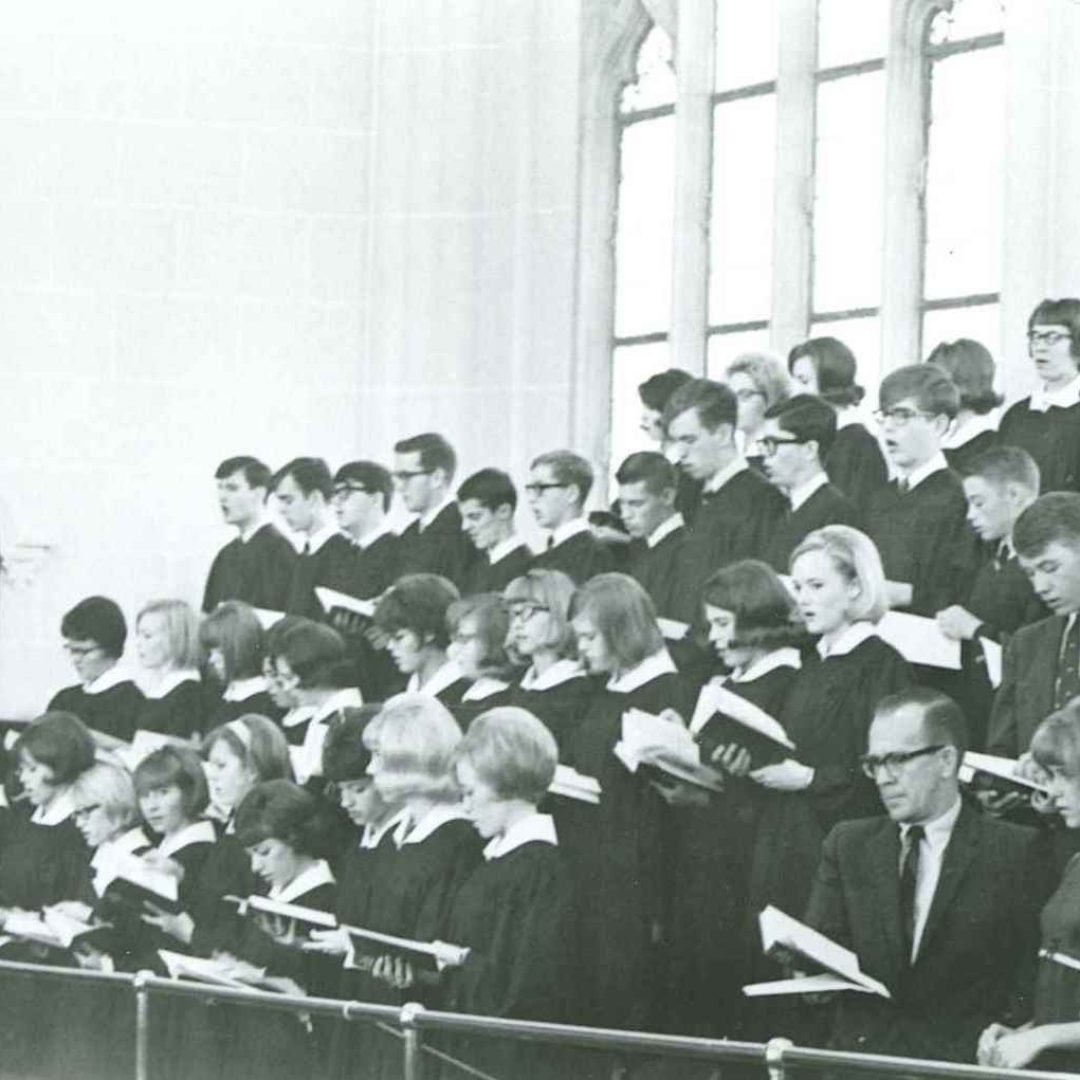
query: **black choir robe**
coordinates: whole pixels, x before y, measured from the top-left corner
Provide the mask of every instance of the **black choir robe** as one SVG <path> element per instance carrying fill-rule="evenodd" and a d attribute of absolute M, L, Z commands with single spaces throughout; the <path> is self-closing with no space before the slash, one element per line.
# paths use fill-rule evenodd
<path fill-rule="evenodd" d="M 144 730 L 184 738 L 202 734 L 206 729 L 207 715 L 218 708 L 219 700 L 213 692 L 195 676 L 177 683 L 160 696 L 145 696 L 136 718 L 136 730 Z"/>
<path fill-rule="evenodd" d="M 831 483 L 848 497 L 864 516 L 875 493 L 888 483 L 888 469 L 880 445 L 871 432 L 861 423 L 852 423 L 839 428 L 834 442 L 825 458 L 824 464 Z"/>
<path fill-rule="evenodd" d="M 472 565 L 479 554 L 462 529 L 460 511 L 456 502 L 449 502 L 436 516 L 428 526 L 421 528 L 419 519 L 415 520 L 400 534 L 398 552 L 398 574 L 430 573 L 442 576 L 453 582 L 461 590 L 465 584 Z"/>
<path fill-rule="evenodd" d="M 48 711 L 64 711 L 76 715 L 87 727 L 129 742 L 138 726 L 138 717 L 144 705 L 144 698 L 137 685 L 127 678 L 105 685 L 101 690 L 89 689 L 80 684 L 69 686 L 57 692 L 48 704 Z M 107 672 L 103 679 L 113 673 Z"/>
<path fill-rule="evenodd" d="M 260 715 L 277 722 L 284 716 L 284 710 L 277 706 L 267 690 L 260 689 L 238 701 L 222 697 L 206 715 L 206 733 L 216 727 L 248 714 Z"/>
<path fill-rule="evenodd" d="M 999 445 L 1001 441 L 997 431 L 984 428 L 969 439 L 955 446 L 947 446 L 942 449 L 950 468 L 962 477 L 966 475 L 972 465 L 979 456 Z"/>
<path fill-rule="evenodd" d="M 356 555 L 354 546 L 343 533 L 334 533 L 310 553 L 296 555 L 285 612 L 321 621 L 325 620 L 327 612 L 314 593 L 315 587 L 321 586 L 348 593 L 355 587 Z"/>
<path fill-rule="evenodd" d="M 354 563 L 350 587 L 342 590 L 360 599 L 372 599 L 380 596 L 392 585 L 399 575 L 399 539 L 395 534 L 388 532 L 382 534 L 365 546 L 354 544 Z"/>
<path fill-rule="evenodd" d="M 462 595 L 471 595 L 483 593 L 502 593 L 508 584 L 525 573 L 532 566 L 534 555 L 523 541 L 495 562 L 491 562 L 488 551 L 478 552 L 469 569 L 462 586 Z"/>
<path fill-rule="evenodd" d="M 296 550 L 287 538 L 271 523 L 266 522 L 246 541 L 236 537 L 219 551 L 212 564 L 204 590 L 203 611 L 209 614 L 219 603 L 229 600 L 240 600 L 254 607 L 276 611 L 286 610 L 292 579 Z"/>
<path fill-rule="evenodd" d="M 514 687 L 510 679 L 494 676 L 483 676 L 467 686 L 459 701 L 449 707 L 463 732 L 468 730 L 472 723 L 477 717 L 491 709 L 510 704 Z"/>
<path fill-rule="evenodd" d="M 562 571 L 578 585 L 599 574 L 614 571 L 616 564 L 608 545 L 594 536 L 591 531 L 586 530 L 575 534 L 534 556 L 531 564 L 532 568 Z"/>
<path fill-rule="evenodd" d="M 999 427 L 1000 443 L 1006 445 L 1017 446 L 1027 451 L 1035 460 L 1039 467 L 1041 480 L 1040 489 L 1043 494 L 1054 491 L 1080 491 L 1080 402 L 1066 407 L 1052 406 L 1044 412 L 1031 409 L 1031 397 L 1018 401 L 1006 411 Z"/>
<path fill-rule="evenodd" d="M 764 558 L 778 573 L 788 574 L 791 554 L 808 534 L 827 525 L 841 524 L 861 528 L 861 518 L 852 500 L 829 482 L 815 491 L 798 508 L 792 509 L 789 502 L 777 524 L 765 551 Z"/>
<path fill-rule="evenodd" d="M 525 709 L 541 720 L 554 736 L 559 748 L 560 760 L 565 760 L 571 736 L 587 713 L 592 700 L 602 689 L 603 683 L 599 678 L 589 676 L 576 660 L 565 658 L 557 661 L 541 676 L 531 667 L 511 691 L 505 704 L 517 706 Z"/>
<path fill-rule="evenodd" d="M 932 473 L 904 494 L 895 482 L 879 490 L 872 500 L 865 518 L 865 530 L 878 548 L 886 575 L 890 581 L 911 584 L 912 600 L 907 610 L 928 617 L 953 604 L 964 602 L 970 590 L 977 561 L 976 539 L 966 523 L 967 506 L 960 478 L 949 469 L 941 469 Z"/>
<path fill-rule="evenodd" d="M 681 524 L 650 547 L 646 539 L 635 539 L 629 546 L 626 572 L 637 580 L 649 594 L 659 617 L 689 624 L 695 621 L 698 612 L 699 596 L 696 590 L 689 587 L 685 577 L 680 571 L 683 552 L 689 533 L 685 525 Z"/>
<path fill-rule="evenodd" d="M 642 773 L 631 773 L 612 752 L 621 737 L 622 712 L 634 706 L 655 714 L 670 707 L 686 717 L 693 702 L 693 692 L 665 653 L 658 653 L 610 684 L 596 696 L 570 738 L 565 763 L 600 782 L 602 794 L 599 806 L 560 799 L 554 809 L 558 833 L 566 852 L 578 891 L 581 938 L 582 1022 L 590 1025 L 650 1030 L 658 1023 L 664 961 L 662 943 L 670 883 L 665 878 L 664 839 L 667 806 Z"/>

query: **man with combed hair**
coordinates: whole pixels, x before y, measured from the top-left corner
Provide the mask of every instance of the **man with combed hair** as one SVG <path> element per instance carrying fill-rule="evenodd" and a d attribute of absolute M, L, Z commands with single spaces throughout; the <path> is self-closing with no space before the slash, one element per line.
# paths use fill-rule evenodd
<path fill-rule="evenodd" d="M 215 473 L 219 503 L 225 523 L 237 528 L 238 535 L 219 551 L 212 564 L 205 586 L 202 608 L 207 614 L 225 600 L 241 600 L 254 607 L 278 611 L 284 610 L 288 601 L 296 555 L 293 545 L 270 521 L 265 505 L 271 488 L 271 470 L 255 457 L 239 456 L 226 459 L 218 467 Z"/>
<path fill-rule="evenodd" d="M 972 1062 L 980 1034 L 990 1021 L 1009 1014 L 1020 1023 L 1029 1004 L 1038 943 L 1038 916 L 1048 880 L 1037 832 L 993 819 L 961 800 L 957 775 L 966 740 L 963 715 L 956 703 L 938 691 L 916 687 L 887 697 L 877 705 L 862 766 L 875 782 L 888 816 L 841 822 L 827 837 L 806 918 L 809 925 L 857 954 L 862 972 L 886 984 L 892 998 L 860 993 L 839 994 L 830 1042 L 831 1049 Z"/>
<path fill-rule="evenodd" d="M 532 561 L 533 554 L 526 543 L 516 532 L 514 518 L 517 505 L 517 491 L 509 475 L 497 469 L 485 468 L 467 478 L 458 489 L 457 498 L 462 518 L 462 528 L 478 552 L 462 589 L 462 595 L 502 591 L 510 582 L 525 573 Z"/>
<path fill-rule="evenodd" d="M 364 600 L 380 596 L 397 578 L 398 538 L 389 524 L 386 516 L 391 504 L 393 484 L 389 471 L 375 462 L 360 460 L 346 463 L 337 470 L 333 479 L 333 508 L 340 528 L 353 545 L 355 556 L 354 585 L 348 592 Z"/>
<path fill-rule="evenodd" d="M 476 551 L 462 530 L 460 509 L 452 497 L 452 487 L 457 461 L 454 449 L 441 434 L 423 433 L 396 442 L 393 475 L 396 487 L 406 509 L 416 517 L 400 535 L 398 574 L 431 573 L 445 577 L 461 588 L 476 557 Z"/>

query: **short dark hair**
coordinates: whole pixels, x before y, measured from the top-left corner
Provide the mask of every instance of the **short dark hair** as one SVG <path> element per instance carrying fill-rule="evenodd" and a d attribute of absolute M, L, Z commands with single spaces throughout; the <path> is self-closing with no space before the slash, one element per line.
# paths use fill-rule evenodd
<path fill-rule="evenodd" d="M 517 492 L 511 477 L 503 471 L 492 468 L 486 468 L 474 473 L 461 484 L 457 493 L 458 504 L 468 500 L 475 501 L 487 509 L 494 512 L 501 506 L 507 505 L 514 511 L 517 505 Z"/>
<path fill-rule="evenodd" d="M 377 711 L 370 706 L 344 709 L 341 718 L 331 722 L 327 730 L 322 750 L 322 774 L 327 781 L 338 782 L 362 779 L 367 776 L 371 760 L 371 752 L 364 742 L 363 733 Z"/>
<path fill-rule="evenodd" d="M 950 419 L 954 418 L 959 410 L 960 399 L 957 388 L 947 373 L 935 364 L 925 363 L 908 365 L 896 369 L 886 376 L 880 385 L 879 398 L 881 409 L 887 409 L 904 399 L 913 399 L 919 409 L 933 416 L 944 415 Z"/>
<path fill-rule="evenodd" d="M 456 471 L 457 459 L 454 449 L 445 437 L 437 433 L 422 433 L 398 441 L 394 446 L 394 452 L 402 454 L 419 453 L 421 469 L 428 470 L 441 469 L 446 475 L 447 483 L 451 482 Z"/>
<path fill-rule="evenodd" d="M 446 648 L 449 643 L 447 612 L 452 603 L 460 598 L 459 591 L 450 580 L 428 572 L 402 576 L 379 600 L 373 620 L 382 629 L 389 633 L 405 630 L 413 631 L 423 642 L 430 639 L 436 647 Z"/>
<path fill-rule="evenodd" d="M 187 819 L 197 818 L 207 807 L 209 800 L 206 777 L 198 754 L 191 747 L 167 746 L 149 753 L 136 767 L 133 778 L 137 796 L 141 798 L 151 790 L 173 786 L 179 788 L 183 808 Z"/>
<path fill-rule="evenodd" d="M 909 705 L 921 709 L 923 732 L 928 744 L 952 746 L 956 748 L 959 761 L 968 745 L 967 723 L 962 709 L 951 697 L 937 690 L 923 686 L 915 685 L 882 698 L 875 707 L 874 718 L 889 716 Z"/>
<path fill-rule="evenodd" d="M 317 491 L 328 501 L 332 496 L 333 490 L 332 475 L 326 461 L 321 458 L 309 457 L 297 457 L 281 467 L 273 477 L 273 482 L 275 489 L 285 479 L 290 476 L 306 497 Z"/>
<path fill-rule="evenodd" d="M 1028 329 L 1029 333 L 1036 325 L 1062 325 L 1069 329 L 1071 341 L 1071 351 L 1074 358 L 1080 359 L 1080 299 L 1072 298 L 1045 299 L 1036 306 L 1028 320 Z"/>
<path fill-rule="evenodd" d="M 370 493 L 378 493 L 382 495 L 383 509 L 388 510 L 392 501 L 393 485 L 391 473 L 383 466 L 375 462 L 366 460 L 347 462 L 338 469 L 333 478 L 333 486 L 351 484 L 361 488 Z"/>
<path fill-rule="evenodd" d="M 816 372 L 819 393 L 823 400 L 839 408 L 860 404 L 866 391 L 856 383 L 857 362 L 853 353 L 847 345 L 835 337 L 823 336 L 809 339 L 793 347 L 788 354 L 787 363 L 789 372 L 793 371 L 796 361 L 804 357 L 809 358 L 813 364 Z"/>
<path fill-rule="evenodd" d="M 773 568 L 762 561 L 749 559 L 736 562 L 713 573 L 705 582 L 702 589 L 703 604 L 729 611 L 735 619 L 734 644 L 739 647 L 762 647 L 772 649 L 802 643 L 806 638 L 806 631 L 799 623 L 793 598 Z"/>
<path fill-rule="evenodd" d="M 643 406 L 657 412 L 663 412 L 667 403 L 676 390 L 694 377 L 682 369 L 670 368 L 664 371 L 651 376 L 638 385 L 638 394 Z"/>
<path fill-rule="evenodd" d="M 250 488 L 262 488 L 268 491 L 271 484 L 272 476 L 270 468 L 257 458 L 250 456 L 235 456 L 223 460 L 217 468 L 214 475 L 216 480 L 225 480 L 238 473 L 243 473 L 246 482 Z"/>
<path fill-rule="evenodd" d="M 982 478 L 989 483 L 999 487 L 1009 483 L 1014 483 L 1024 487 L 1038 495 L 1040 488 L 1040 470 L 1034 458 L 1025 450 L 1019 447 L 1006 445 L 994 447 L 975 457 L 966 467 L 964 471 L 965 476 Z"/>
<path fill-rule="evenodd" d="M 62 616 L 60 631 L 63 637 L 77 641 L 92 641 L 114 659 L 119 659 L 123 653 L 127 635 L 127 626 L 122 610 L 116 602 L 104 596 L 91 596 L 80 601 Z"/>
<path fill-rule="evenodd" d="M 285 660 L 303 688 L 342 688 L 355 684 L 355 672 L 352 660 L 348 658 L 345 640 L 333 627 L 310 620 L 305 620 L 293 625 L 275 642 L 275 656 Z"/>
<path fill-rule="evenodd" d="M 199 645 L 207 652 L 213 648 L 219 648 L 222 654 L 226 684 L 238 679 L 251 678 L 262 674 L 262 663 L 265 646 L 265 633 L 252 607 L 240 601 L 230 600 L 219 604 L 212 612 L 205 616 L 199 628 Z"/>
<path fill-rule="evenodd" d="M 926 361 L 936 364 L 949 375 L 958 389 L 960 406 L 981 415 L 985 415 L 1002 404 L 1004 398 L 994 390 L 995 363 L 992 356 L 987 348 L 979 342 L 969 338 L 961 338 L 951 342 L 940 342 L 931 352 Z"/>
<path fill-rule="evenodd" d="M 17 738 L 14 747 L 16 758 L 20 752 L 25 752 L 37 762 L 51 770 L 55 784 L 69 784 L 94 763 L 95 757 L 94 741 L 86 725 L 74 714 L 62 711 L 49 711 L 31 722 Z"/>
<path fill-rule="evenodd" d="M 824 459 L 834 443 L 837 429 L 837 419 L 835 409 L 819 397 L 803 393 L 779 402 L 769 408 L 765 414 L 766 418 L 775 420 L 782 429 L 803 442 L 817 442 L 819 459 Z"/>
<path fill-rule="evenodd" d="M 722 425 L 736 426 L 738 411 L 738 402 L 732 390 L 724 383 L 704 378 L 687 381 L 674 392 L 663 410 L 662 423 L 665 431 L 675 418 L 690 409 L 694 409 L 702 426 L 710 432 L 714 432 Z"/>
<path fill-rule="evenodd" d="M 329 811 L 323 801 L 304 788 L 286 779 L 272 779 L 254 785 L 241 801 L 236 810 L 236 836 L 242 847 L 249 848 L 270 838 L 281 840 L 300 855 L 320 857 L 328 853 Z"/>
<path fill-rule="evenodd" d="M 1041 496 L 1021 513 L 1013 527 L 1013 546 L 1019 556 L 1030 559 L 1036 558 L 1052 543 L 1059 542 L 1074 548 L 1080 548 L 1080 494 L 1072 492 L 1053 492 Z"/>
<path fill-rule="evenodd" d="M 594 482 L 594 469 L 587 459 L 569 450 L 561 449 L 543 453 L 532 460 L 530 468 L 535 469 L 541 467 L 549 468 L 558 483 L 577 487 L 582 505 L 587 501 Z"/>
<path fill-rule="evenodd" d="M 646 491 L 653 495 L 659 495 L 666 490 L 677 490 L 678 475 L 674 465 L 661 453 L 654 451 L 641 451 L 629 455 L 620 465 L 616 473 L 616 480 L 620 484 L 644 483 Z"/>

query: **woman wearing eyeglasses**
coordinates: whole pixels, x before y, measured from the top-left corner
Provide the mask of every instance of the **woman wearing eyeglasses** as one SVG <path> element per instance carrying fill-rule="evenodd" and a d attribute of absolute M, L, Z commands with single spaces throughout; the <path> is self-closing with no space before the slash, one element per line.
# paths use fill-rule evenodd
<path fill-rule="evenodd" d="M 1000 424 L 1001 443 L 1026 449 L 1040 466 L 1042 494 L 1053 491 L 1080 491 L 1080 298 L 1045 299 L 1036 306 L 1028 321 L 1028 349 L 1040 384 L 1034 392 L 1008 409 Z"/>
<path fill-rule="evenodd" d="M 458 666 L 469 683 L 459 704 L 452 710 L 463 730 L 467 730 L 474 718 L 484 711 L 507 703 L 512 692 L 513 681 L 521 666 L 506 652 L 510 617 L 499 593 L 481 593 L 462 598 L 450 606 L 447 616 L 451 639 L 447 654 Z"/>
<path fill-rule="evenodd" d="M 737 436 L 740 451 L 752 467 L 762 471 L 763 454 L 759 441 L 765 421 L 765 412 L 790 395 L 790 382 L 781 359 L 768 352 L 749 352 L 737 356 L 728 367 L 724 380 L 736 396 L 738 403 Z"/>
<path fill-rule="evenodd" d="M 508 648 L 529 665 L 510 696 L 510 703 L 522 707 L 541 720 L 554 735 L 559 746 L 560 757 L 565 757 L 567 740 L 585 713 L 598 687 L 597 681 L 590 677 L 576 656 L 575 640 L 569 614 L 575 588 L 571 579 L 560 571 L 533 569 L 510 583 L 502 595 L 509 614 Z"/>

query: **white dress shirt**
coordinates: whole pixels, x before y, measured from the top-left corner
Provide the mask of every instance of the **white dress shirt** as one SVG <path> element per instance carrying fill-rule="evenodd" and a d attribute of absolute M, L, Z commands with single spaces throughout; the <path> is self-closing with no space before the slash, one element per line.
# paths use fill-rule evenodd
<path fill-rule="evenodd" d="M 917 957 L 943 864 L 945 853 L 962 806 L 959 796 L 951 807 L 932 821 L 923 823 L 924 835 L 920 843 L 919 860 L 914 901 L 915 911 L 915 923 L 913 936 L 911 962 Z M 902 840 L 911 825 L 901 825 Z"/>

